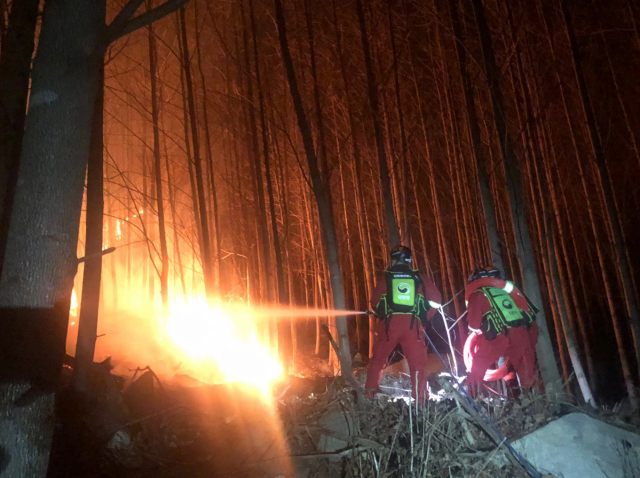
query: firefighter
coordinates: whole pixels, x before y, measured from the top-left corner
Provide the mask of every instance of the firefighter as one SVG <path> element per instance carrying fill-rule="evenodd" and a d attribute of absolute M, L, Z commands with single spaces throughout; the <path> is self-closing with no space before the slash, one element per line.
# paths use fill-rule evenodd
<path fill-rule="evenodd" d="M 465 291 L 465 298 L 467 302 L 467 318 L 469 330 L 479 335 L 476 344 L 477 348 L 467 382 L 469 392 L 475 394 L 485 375 L 488 368 L 502 357 L 508 356 L 517 374 L 522 388 L 531 388 L 537 376 L 535 364 L 535 349 L 538 338 L 538 327 L 535 321 L 536 308 L 528 300 L 525 295 L 516 288 L 512 282 L 501 279 L 499 270 L 493 267 L 478 269 L 472 273 Z"/>
<path fill-rule="evenodd" d="M 411 249 L 404 246 L 397 246 L 391 252 L 391 263 L 384 276 L 379 279 L 371 299 L 371 305 L 379 320 L 373 352 L 368 368 L 367 378 L 365 386 L 368 396 L 372 397 L 378 389 L 381 377 L 390 354 L 399 343 L 410 368 L 413 398 L 424 401 L 428 398 L 427 379 L 424 370 L 427 360 L 427 348 L 425 340 L 423 324 L 430 320 L 440 306 L 441 294 L 432 281 L 411 267 L 412 261 Z"/>

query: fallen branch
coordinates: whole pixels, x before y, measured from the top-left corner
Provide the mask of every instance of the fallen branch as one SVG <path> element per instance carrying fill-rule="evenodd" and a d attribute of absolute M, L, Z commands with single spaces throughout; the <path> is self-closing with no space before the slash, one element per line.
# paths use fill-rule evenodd
<path fill-rule="evenodd" d="M 463 398 L 460 394 L 451 384 L 447 379 L 440 379 L 441 386 L 449 393 L 453 396 L 456 401 L 474 421 L 496 444 L 498 448 L 505 447 L 507 451 L 506 455 L 512 465 L 519 467 L 523 466 L 505 445 L 506 440 L 501 440 L 494 431 L 471 405 L 467 400 Z"/>

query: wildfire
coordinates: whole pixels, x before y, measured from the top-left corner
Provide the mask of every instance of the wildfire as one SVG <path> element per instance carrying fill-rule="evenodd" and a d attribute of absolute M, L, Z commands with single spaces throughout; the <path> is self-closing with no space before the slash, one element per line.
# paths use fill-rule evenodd
<path fill-rule="evenodd" d="M 70 304 L 70 310 L 69 312 L 71 316 L 76 317 L 77 317 L 78 313 L 78 304 L 75 289 L 73 289 Z M 75 325 L 75 322 L 73 322 L 72 325 Z"/>
<path fill-rule="evenodd" d="M 256 386 L 264 393 L 268 392 L 271 384 L 279 378 L 283 371 L 281 366 L 268 348 L 259 339 L 251 312 L 243 309 L 225 310 L 220 306 L 212 307 L 208 305 L 205 299 L 194 299 L 187 304 L 180 304 L 174 307 L 167 321 L 166 326 L 170 341 L 181 351 L 180 356 L 188 356 L 188 361 L 184 361 L 181 369 L 198 379 L 209 382 L 243 382 Z"/>

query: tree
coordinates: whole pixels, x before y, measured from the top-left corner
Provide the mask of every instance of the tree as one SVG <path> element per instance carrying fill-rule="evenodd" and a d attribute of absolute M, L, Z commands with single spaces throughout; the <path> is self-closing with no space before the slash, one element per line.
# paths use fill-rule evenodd
<path fill-rule="evenodd" d="M 498 136 L 502 158 L 504 163 L 511 214 L 516 233 L 516 245 L 518 257 L 522 271 L 524 289 L 534 303 L 542 304 L 542 298 L 536 270 L 536 265 L 533 248 L 526 216 L 523 209 L 525 204 L 522 190 L 520 173 L 512 143 L 508 133 L 504 103 L 490 32 L 485 16 L 484 7 L 482 0 L 474 0 L 472 2 L 479 33 L 493 112 L 493 119 Z M 558 385 L 560 378 L 549 335 L 544 311 L 540 310 L 538 320 L 540 335 L 537 348 L 540 370 L 547 390 L 551 391 Z"/>
<path fill-rule="evenodd" d="M 27 103 L 32 56 L 34 47 L 39 0 L 26 0 L 13 3 L 10 13 L 8 30 L 2 41 L 2 47 L 0 53 L 0 272 L 1 274 L 18 173 Z M 4 24 L 4 12 L 2 12 L 0 23 Z"/>
<path fill-rule="evenodd" d="M 282 58 L 286 71 L 287 79 L 303 143 L 312 184 L 312 188 L 317 204 L 324 247 L 327 259 L 333 295 L 334 307 L 339 310 L 346 309 L 342 279 L 342 275 L 338 253 L 338 244 L 334 219 L 325 192 L 328 185 L 323 183 L 322 177 L 320 172 L 311 130 L 304 108 L 289 48 L 286 29 L 286 22 L 281 0 L 275 0 L 275 11 Z M 335 319 L 338 333 L 339 355 L 342 373 L 347 379 L 352 378 L 353 374 L 346 317 L 340 316 Z"/>
<path fill-rule="evenodd" d="M 100 72 L 106 49 L 114 40 L 163 16 L 185 2 L 170 0 L 152 11 L 133 17 L 143 0 L 131 0 L 105 29 L 105 2 L 78 0 L 60 0 L 46 3 L 38 51 L 33 65 L 30 103 L 20 158 L 20 164 L 0 286 L 0 326 L 3 343 L 0 359 L 0 408 L 7 419 L 0 424 L 0 443 L 8 460 L 6 475 L 11 476 L 45 476 L 53 429 L 52 413 L 56 386 L 63 360 L 69 304 L 77 266 L 76 249 L 86 167 L 89 154 L 93 113 L 100 85 Z"/>

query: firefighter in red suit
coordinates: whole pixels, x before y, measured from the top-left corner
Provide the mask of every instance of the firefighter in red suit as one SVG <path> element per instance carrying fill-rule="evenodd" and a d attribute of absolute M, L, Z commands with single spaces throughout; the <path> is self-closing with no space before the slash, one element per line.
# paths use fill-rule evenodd
<path fill-rule="evenodd" d="M 441 294 L 432 281 L 411 267 L 411 250 L 404 246 L 397 246 L 391 252 L 391 264 L 384 277 L 379 278 L 371 299 L 372 308 L 380 320 L 379 322 L 372 356 L 369 363 L 366 384 L 367 395 L 372 396 L 378 389 L 382 374 L 388 362 L 389 355 L 399 343 L 409 366 L 412 384 L 412 397 L 424 402 L 428 398 L 427 381 L 424 370 L 427 360 L 427 348 L 424 335 L 423 322 L 431 319 L 440 306 Z"/>
<path fill-rule="evenodd" d="M 511 282 L 501 279 L 499 269 L 491 268 L 480 268 L 472 274 L 465 292 L 465 298 L 467 302 L 467 320 L 470 331 L 481 335 L 477 338 L 477 351 L 473 357 L 472 369 L 467 379 L 467 385 L 470 392 L 474 393 L 482 382 L 488 368 L 502 357 L 508 356 L 518 376 L 521 388 L 531 388 L 537 376 L 535 361 L 535 350 L 538 339 L 538 327 L 535 321 L 536 309 L 527 299 Z"/>

